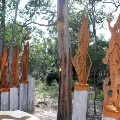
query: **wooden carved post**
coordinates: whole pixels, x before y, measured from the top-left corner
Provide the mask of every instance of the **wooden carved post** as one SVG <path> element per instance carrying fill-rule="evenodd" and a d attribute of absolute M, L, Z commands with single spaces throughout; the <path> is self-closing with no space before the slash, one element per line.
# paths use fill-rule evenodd
<path fill-rule="evenodd" d="M 2 83 L 1 79 L 1 75 L 2 69 L 1 71 L 2 67 L 1 69 L 2 59 L 2 55 L 0 55 L 0 104 L 1 102 L 1 87 Z M 0 109 L 1 111 L 1 106 Z"/>
<path fill-rule="evenodd" d="M 8 48 L 6 48 L 3 54 L 1 65 L 1 110 L 3 111 L 5 111 L 9 110 L 9 90 L 10 92 L 8 85 Z"/>
<path fill-rule="evenodd" d="M 90 41 L 88 29 L 88 21 L 87 16 L 83 15 L 82 16 L 82 25 L 80 30 L 78 34 L 78 50 L 72 61 L 73 65 L 74 66 L 77 73 L 79 82 L 77 83 L 75 83 L 74 88 L 74 98 L 73 111 L 72 120 L 86 120 L 87 103 L 88 91 L 88 86 L 87 82 L 90 71 L 92 64 L 91 58 L 90 61 L 90 67 L 87 74 L 86 73 L 86 56 L 88 52 L 87 53 L 88 47 L 89 41 Z"/>
<path fill-rule="evenodd" d="M 17 45 L 14 50 L 14 52 L 12 60 L 12 64 L 11 73 L 10 73 L 12 78 L 12 82 L 10 86 L 10 110 L 18 110 L 18 62 L 19 52 L 19 48 Z"/>
<path fill-rule="evenodd" d="M 35 86 L 35 79 L 29 76 L 28 79 L 28 111 L 32 112 L 34 109 L 34 100 Z"/>
<path fill-rule="evenodd" d="M 110 26 L 110 24 L 112 20 L 113 19 L 109 19 L 107 20 L 108 22 L 109 29 L 111 33 L 111 39 L 109 44 L 109 48 L 106 54 L 104 60 L 103 58 L 103 63 L 105 64 L 109 64 L 110 73 L 110 77 L 105 79 L 105 81 L 103 85 L 104 100 L 103 111 L 103 115 L 102 120 L 117 120 L 115 119 L 119 120 L 120 118 L 120 14 L 117 20 L 117 21 L 113 27 Z"/>
<path fill-rule="evenodd" d="M 28 65 L 29 51 L 29 43 L 27 42 L 28 43 L 24 46 L 24 50 L 22 56 L 21 63 L 22 71 L 22 75 L 20 80 L 19 95 L 19 109 L 23 111 L 27 111 L 28 107 L 27 109 L 27 98 L 28 100 L 27 96 L 28 97 L 27 93 L 28 79 L 27 81 L 28 69 Z"/>

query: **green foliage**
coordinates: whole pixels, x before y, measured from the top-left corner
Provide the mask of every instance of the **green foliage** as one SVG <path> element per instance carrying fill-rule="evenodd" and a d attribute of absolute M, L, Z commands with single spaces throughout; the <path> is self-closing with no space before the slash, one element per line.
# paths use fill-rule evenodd
<path fill-rule="evenodd" d="M 25 5 L 22 5 L 25 7 L 22 7 L 18 6 L 17 24 L 14 26 L 15 32 L 14 44 L 18 44 L 21 48 L 22 51 L 22 47 L 26 40 L 31 40 L 30 50 L 29 63 L 29 68 L 30 74 L 36 78 L 37 79 L 42 77 L 38 75 L 40 72 L 43 73 L 43 77 L 45 78 L 47 74 L 51 71 L 58 71 L 59 63 L 58 45 L 57 26 L 47 27 L 46 33 L 43 33 L 43 32 L 42 28 L 38 27 L 38 30 L 36 26 L 28 26 L 37 22 L 38 18 L 43 20 L 47 23 L 51 23 L 56 21 L 57 19 L 57 6 L 52 3 L 51 0 L 28 0 Z M 94 72 L 98 74 L 99 74 L 101 70 L 106 68 L 106 66 L 102 63 L 102 59 L 104 58 L 106 51 L 108 47 L 108 42 L 104 40 L 104 32 L 101 36 L 96 35 L 96 37 L 93 33 L 93 18 L 95 17 L 96 31 L 104 27 L 103 22 L 107 18 L 112 14 L 108 14 L 114 9 L 108 9 L 110 10 L 106 11 L 103 9 L 108 7 L 104 4 L 100 4 L 101 0 L 73 0 L 75 1 L 69 0 L 69 8 L 70 12 L 69 17 L 70 29 L 69 27 L 72 50 L 72 56 L 74 56 L 77 50 L 78 33 L 81 26 L 81 19 L 82 13 L 87 13 L 88 15 L 88 21 L 90 36 L 89 54 L 90 54 L 92 61 L 93 64 L 91 72 L 91 79 L 93 79 Z M 2 1 L 0 1 L 0 22 L 4 16 L 5 18 L 6 16 L 5 21 L 6 25 L 5 26 L 5 46 L 9 46 L 11 39 L 12 28 L 13 26 L 14 15 L 16 4 L 16 0 L 10 0 L 6 1 L 6 7 L 5 12 L 2 12 Z M 117 1 L 118 0 L 115 0 L 115 4 L 119 7 Z M 102 84 L 100 79 L 98 83 L 98 85 Z M 94 2 L 94 6 L 92 4 L 90 1 Z M 87 65 L 87 69 L 89 66 L 88 61 Z M 96 9 L 94 10 L 93 11 L 93 6 Z M 93 12 L 94 14 L 95 16 L 93 16 Z"/>
<path fill-rule="evenodd" d="M 38 99 L 44 99 L 51 98 L 55 97 L 53 98 L 58 97 L 58 83 L 57 85 L 54 81 L 51 85 L 52 86 L 49 86 L 45 84 L 42 82 L 41 81 L 39 78 L 37 81 L 36 79 L 36 83 L 35 92 L 36 90 L 35 98 Z"/>
<path fill-rule="evenodd" d="M 104 97 L 102 93 L 98 93 L 96 97 L 96 99 L 103 100 L 104 98 Z"/>
<path fill-rule="evenodd" d="M 46 73 L 49 73 L 49 71 L 57 71 L 57 62 L 56 64 L 57 59 L 56 54 L 57 54 L 56 47 L 56 41 L 52 41 L 51 39 L 43 38 L 43 40 L 35 39 L 34 40 L 33 44 L 32 42 L 30 48 L 29 62 L 29 66 L 30 72 L 32 76 L 37 77 L 38 74 L 36 73 L 42 72 L 44 76 L 48 74 Z M 39 75 L 38 77 L 40 77 Z"/>
<path fill-rule="evenodd" d="M 59 74 L 56 72 L 52 72 L 51 70 L 50 74 L 49 72 L 46 79 L 47 85 L 51 85 L 51 84 L 55 79 L 58 84 L 59 80 Z"/>
<path fill-rule="evenodd" d="M 91 100 L 95 100 L 93 99 L 97 100 L 95 99 L 101 100 L 105 99 L 104 98 L 102 90 L 97 88 L 96 91 L 96 95 L 95 97 L 95 92 L 93 91 L 90 92 L 89 99 Z"/>
<path fill-rule="evenodd" d="M 21 48 L 21 45 L 25 43 L 26 40 L 30 40 L 31 36 L 30 35 L 32 31 L 32 28 L 30 27 L 28 27 L 21 29 L 21 27 L 19 26 L 21 24 L 19 23 L 16 24 L 20 24 L 18 25 L 15 25 L 14 30 L 15 28 L 15 32 L 14 35 L 15 33 L 14 41 L 14 45 L 16 45 L 16 44 L 20 46 Z M 5 46 L 9 46 L 11 40 L 12 34 L 11 35 L 12 31 L 13 24 L 12 23 L 8 23 L 7 25 L 6 23 L 5 37 Z"/>
<path fill-rule="evenodd" d="M 90 77 L 89 81 L 90 80 L 91 81 L 92 80 L 93 82 L 93 79 L 96 79 L 97 82 L 99 78 L 99 74 L 104 71 L 107 72 L 108 72 L 106 68 L 108 67 L 104 64 L 103 64 L 102 60 L 105 56 L 106 52 L 108 48 L 108 42 L 107 41 L 99 40 L 95 40 L 94 42 L 89 45 L 89 47 L 88 52 L 92 60 L 92 67 Z M 101 83 L 102 85 L 102 80 Z M 101 81 L 101 78 L 100 79 Z"/>

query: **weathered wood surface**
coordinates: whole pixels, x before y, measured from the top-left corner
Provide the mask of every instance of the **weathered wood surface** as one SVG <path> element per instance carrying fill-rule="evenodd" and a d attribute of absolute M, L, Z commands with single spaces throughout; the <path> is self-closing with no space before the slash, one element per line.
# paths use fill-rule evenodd
<path fill-rule="evenodd" d="M 103 115 L 101 120 L 116 120 L 116 119 L 108 117 L 106 117 Z"/>
<path fill-rule="evenodd" d="M 19 51 L 19 47 L 17 46 L 15 46 L 14 53 L 12 59 L 12 65 L 11 69 L 10 74 L 12 78 L 12 85 L 16 86 L 15 85 L 17 86 L 18 84 L 18 63 Z"/>
<path fill-rule="evenodd" d="M 0 56 L 0 82 L 1 96 L 0 101 L 1 99 L 1 106 L 0 108 L 3 110 L 16 110 L 21 109 L 19 110 L 27 111 L 29 104 L 29 110 L 32 111 L 33 111 L 34 105 L 34 85 L 35 80 L 30 80 L 29 88 L 28 87 L 27 85 L 28 83 L 27 77 L 28 75 L 28 67 L 29 49 L 29 42 L 27 42 L 25 46 L 24 44 L 24 49 L 21 60 L 21 64 L 22 74 L 20 80 L 18 80 L 18 63 L 19 51 L 19 47 L 17 46 L 15 46 L 14 53 L 12 58 L 11 71 L 8 72 L 8 54 L 9 50 L 10 49 L 6 48 L 2 56 Z M 12 79 L 12 81 L 8 83 L 8 74 Z M 27 101 L 28 99 L 28 95 L 29 94 L 30 99 L 29 97 L 29 101 Z M 19 81 L 20 87 L 19 89 L 18 81 Z M 30 90 L 29 91 L 29 93 L 28 93 L 28 88 Z M 19 93 L 19 97 L 18 99 L 18 95 Z M 10 91 L 10 94 L 6 94 L 9 93 Z"/>
<path fill-rule="evenodd" d="M 1 88 L 8 88 L 8 48 L 6 48 L 4 52 L 2 57 L 1 70 Z"/>
<path fill-rule="evenodd" d="M 73 109 L 72 120 L 86 120 L 87 105 L 88 91 L 76 91 L 75 89 L 74 94 L 74 98 Z"/>
<path fill-rule="evenodd" d="M 103 63 L 106 64 L 110 65 L 109 66 L 110 73 L 110 77 L 105 79 L 105 81 L 103 85 L 104 100 L 103 111 L 103 115 L 108 117 L 108 116 L 112 118 L 119 119 L 120 119 L 120 14 L 119 16 L 116 23 L 115 23 L 113 27 L 112 28 L 110 24 L 112 20 L 113 19 L 109 19 L 107 20 L 108 22 L 109 29 L 111 33 L 111 38 L 109 44 L 109 48 L 106 54 L 104 60 L 103 58 Z M 112 110 L 112 114 L 111 112 Z"/>
<path fill-rule="evenodd" d="M 78 50 L 76 54 L 73 58 L 72 60 L 73 66 L 74 66 L 77 73 L 79 83 L 75 83 L 74 88 L 74 100 L 73 107 L 72 120 L 86 120 L 87 104 L 88 93 L 87 89 L 88 91 L 88 86 L 87 82 L 90 72 L 90 70 L 92 66 L 92 62 L 90 57 L 88 53 L 88 45 L 90 40 L 88 28 L 88 20 L 87 16 L 83 15 L 82 16 L 82 25 L 78 34 Z M 90 66 L 87 74 L 86 69 L 86 59 L 87 53 L 90 60 Z"/>
<path fill-rule="evenodd" d="M 28 101 L 27 103 L 28 98 L 27 89 L 28 84 L 20 84 L 19 87 L 19 110 L 24 111 L 26 112 L 28 107 L 27 108 L 28 104 L 27 106 Z"/>
<path fill-rule="evenodd" d="M 10 110 L 15 111 L 13 110 L 18 110 L 18 88 L 17 88 L 13 87 L 15 88 L 10 88 Z"/>
<path fill-rule="evenodd" d="M 9 92 L 1 92 L 1 111 L 8 111 L 10 108 L 9 100 L 10 94 Z"/>
<path fill-rule="evenodd" d="M 34 109 L 34 100 L 35 86 L 35 79 L 30 77 L 28 77 L 28 111 L 33 111 Z"/>
<path fill-rule="evenodd" d="M 74 66 L 77 73 L 78 78 L 79 82 L 79 84 L 87 84 L 88 77 L 90 73 L 91 65 L 92 67 L 92 62 L 90 57 L 88 53 L 88 45 L 90 40 L 88 28 L 88 20 L 87 16 L 83 15 L 82 16 L 82 25 L 78 34 L 78 50 L 76 54 L 73 58 L 72 60 L 73 66 Z M 87 53 L 90 59 L 90 67 L 87 74 L 86 73 L 86 59 Z"/>
<path fill-rule="evenodd" d="M 22 55 L 21 64 L 22 71 L 22 75 L 20 79 L 20 83 L 26 83 L 27 82 L 28 70 L 28 66 L 29 52 L 29 42 L 27 42 L 25 46 L 24 44 L 24 50 Z"/>
<path fill-rule="evenodd" d="M 58 30 L 58 35 L 59 51 L 59 67 L 61 71 L 60 70 L 59 83 L 59 90 L 58 107 L 58 111 L 57 120 L 71 120 L 72 107 L 72 103 L 71 86 L 71 47 L 69 35 L 69 19 L 65 16 L 69 16 L 68 9 L 68 0 L 57 0 L 58 9 L 57 10 L 58 20 L 57 24 Z"/>

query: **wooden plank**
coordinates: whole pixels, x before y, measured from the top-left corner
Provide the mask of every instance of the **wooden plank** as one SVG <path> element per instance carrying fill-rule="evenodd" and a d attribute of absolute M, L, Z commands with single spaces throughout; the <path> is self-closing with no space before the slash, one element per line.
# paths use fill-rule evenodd
<path fill-rule="evenodd" d="M 86 120 L 87 105 L 88 91 L 76 91 L 75 89 L 74 94 L 74 98 L 73 109 L 72 120 Z"/>
<path fill-rule="evenodd" d="M 8 92 L 1 92 L 1 111 L 5 111 L 9 110 L 10 106 L 9 108 L 9 99 L 10 93 Z"/>
<path fill-rule="evenodd" d="M 28 79 L 28 111 L 32 111 L 30 112 L 34 111 L 34 100 L 35 86 L 35 79 L 30 77 Z"/>
<path fill-rule="evenodd" d="M 19 110 L 24 111 L 26 112 L 27 110 L 27 101 L 28 97 L 27 92 L 27 88 L 28 84 L 22 84 L 24 83 L 20 84 L 19 89 Z"/>
<path fill-rule="evenodd" d="M 15 88 L 10 88 L 10 109 L 11 111 L 18 110 L 18 88 L 13 87 Z"/>

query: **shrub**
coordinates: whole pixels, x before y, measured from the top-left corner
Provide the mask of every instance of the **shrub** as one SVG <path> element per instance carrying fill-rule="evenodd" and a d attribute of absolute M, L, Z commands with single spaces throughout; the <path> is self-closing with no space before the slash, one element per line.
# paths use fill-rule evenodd
<path fill-rule="evenodd" d="M 59 80 L 59 74 L 56 72 L 52 72 L 48 73 L 48 74 L 46 78 L 47 85 L 51 85 L 51 84 L 55 79 L 58 84 Z"/>

